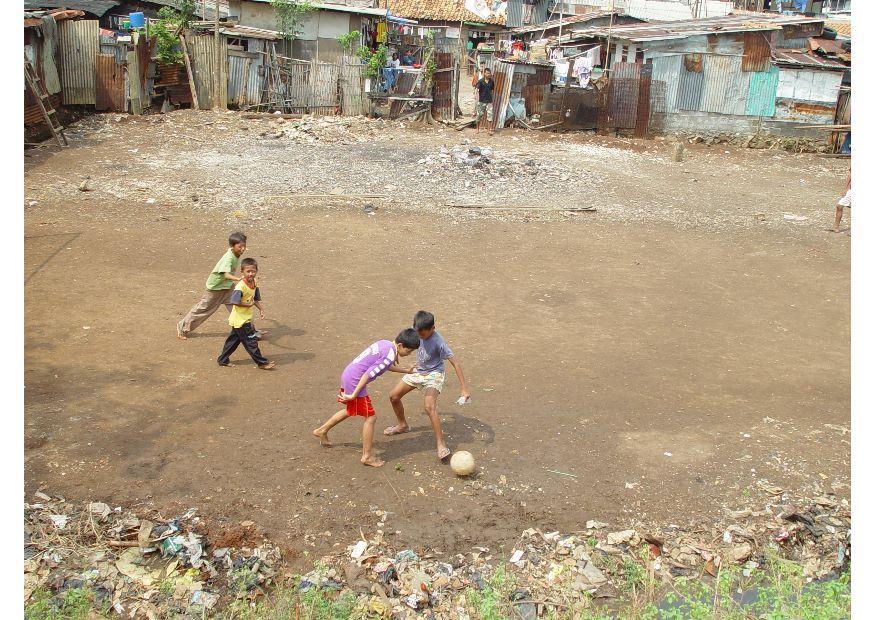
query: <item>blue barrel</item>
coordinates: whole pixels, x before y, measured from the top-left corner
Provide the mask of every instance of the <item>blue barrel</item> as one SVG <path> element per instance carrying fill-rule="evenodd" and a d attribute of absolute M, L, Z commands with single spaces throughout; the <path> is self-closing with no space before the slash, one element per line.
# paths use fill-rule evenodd
<path fill-rule="evenodd" d="M 143 12 L 135 12 L 129 14 L 130 27 L 135 28 L 145 27 L 145 18 Z"/>

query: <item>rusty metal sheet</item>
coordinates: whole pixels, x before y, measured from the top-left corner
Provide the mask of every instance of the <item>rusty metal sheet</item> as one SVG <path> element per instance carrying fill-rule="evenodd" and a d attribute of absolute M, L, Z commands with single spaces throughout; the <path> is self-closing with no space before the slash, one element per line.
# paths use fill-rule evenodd
<path fill-rule="evenodd" d="M 698 53 L 693 54 L 685 54 L 683 57 L 684 69 L 689 72 L 695 72 L 700 73 L 703 69 L 703 61 L 702 54 Z"/>
<path fill-rule="evenodd" d="M 96 94 L 95 109 L 99 111 L 109 110 L 120 112 L 126 111 L 125 81 L 125 67 L 116 63 L 114 54 L 97 54 L 96 59 Z"/>
<path fill-rule="evenodd" d="M 27 126 L 37 125 L 45 122 L 41 109 L 28 88 L 25 92 L 24 121 L 24 125 Z M 51 104 L 56 110 L 60 108 L 62 104 L 62 97 L 61 93 L 51 94 L 49 100 Z"/>
<path fill-rule="evenodd" d="M 634 131 L 634 136 L 640 138 L 646 137 L 648 132 L 650 116 L 650 100 L 652 69 L 652 65 L 648 63 L 642 66 L 639 82 L 637 107 L 636 112 L 636 119 Z"/>
<path fill-rule="evenodd" d="M 82 20 L 78 21 L 66 20 L 58 24 L 60 57 L 61 61 L 61 81 L 64 104 L 96 104 L 96 58 L 99 47 L 99 28 L 97 20 Z"/>
<path fill-rule="evenodd" d="M 453 79 L 454 75 L 453 71 L 443 71 L 433 75 L 433 89 L 432 93 L 433 99 L 431 111 L 432 117 L 436 119 L 448 120 L 452 117 L 453 97 Z M 436 69 L 452 69 L 454 65 L 454 56 L 452 53 L 440 52 L 435 52 Z"/>
<path fill-rule="evenodd" d="M 748 32 L 744 34 L 744 53 L 741 70 L 747 72 L 764 72 L 769 70 L 771 55 L 771 44 L 769 39 L 770 33 L 762 32 Z"/>

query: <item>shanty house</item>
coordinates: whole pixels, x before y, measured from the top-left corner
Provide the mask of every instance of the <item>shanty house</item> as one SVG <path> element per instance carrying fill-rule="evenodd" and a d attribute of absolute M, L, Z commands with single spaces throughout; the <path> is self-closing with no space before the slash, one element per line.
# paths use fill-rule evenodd
<path fill-rule="evenodd" d="M 361 35 L 358 44 L 369 45 L 375 38 L 378 24 L 386 19 L 387 9 L 376 7 L 372 0 L 363 0 L 356 2 L 349 0 L 349 2 L 310 2 L 313 10 L 303 15 L 299 26 L 291 41 L 291 49 L 284 52 L 297 59 L 335 62 L 345 53 L 337 37 L 357 30 Z M 230 0 L 229 7 L 230 19 L 244 26 L 267 30 L 279 31 L 280 27 L 276 10 L 268 0 Z"/>
<path fill-rule="evenodd" d="M 810 40 L 819 38 L 823 30 L 823 19 L 767 14 L 754 15 L 735 15 L 708 19 L 590 29 L 577 35 L 604 44 L 603 61 L 612 79 L 647 80 L 652 109 L 664 112 L 663 129 L 668 132 L 707 132 L 770 133 L 799 135 L 803 124 L 832 122 L 836 112 L 843 75 L 848 67 L 840 62 L 826 58 L 812 50 Z"/>

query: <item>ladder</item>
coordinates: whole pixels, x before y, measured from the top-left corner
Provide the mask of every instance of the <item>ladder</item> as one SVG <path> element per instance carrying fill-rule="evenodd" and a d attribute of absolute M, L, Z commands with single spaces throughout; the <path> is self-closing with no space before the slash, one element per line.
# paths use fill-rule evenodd
<path fill-rule="evenodd" d="M 55 108 L 51 104 L 50 97 L 44 86 L 42 81 L 30 61 L 25 54 L 24 59 L 24 69 L 26 81 L 40 108 L 44 119 L 58 143 L 62 146 L 67 146 L 68 142 L 64 134 L 64 128 L 60 125 Z"/>

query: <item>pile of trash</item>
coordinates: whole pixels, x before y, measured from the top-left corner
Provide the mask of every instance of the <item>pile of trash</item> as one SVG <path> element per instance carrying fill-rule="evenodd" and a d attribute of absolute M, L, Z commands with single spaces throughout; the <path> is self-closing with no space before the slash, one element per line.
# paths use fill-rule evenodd
<path fill-rule="evenodd" d="M 38 590 L 49 593 L 60 606 L 66 591 L 83 589 L 91 591 L 96 609 L 109 609 L 121 616 L 133 618 L 161 618 L 190 612 L 200 615 L 238 598 L 254 599 L 274 583 L 282 558 L 278 548 L 263 541 L 260 546 L 234 547 L 212 545 L 206 535 L 206 525 L 193 508 L 180 516 L 167 520 L 138 518 L 134 513 L 96 501 L 83 505 L 37 491 L 33 503 L 25 503 L 25 535 L 24 539 L 25 605 Z M 256 538 L 253 522 L 245 522 L 240 526 L 250 539 Z"/>
<path fill-rule="evenodd" d="M 764 565 L 768 552 L 800 563 L 807 578 L 821 579 L 844 569 L 850 560 L 850 510 L 847 502 L 829 495 L 790 500 L 782 490 L 763 482 L 763 491 L 774 494 L 774 501 L 759 511 L 746 510 L 729 513 L 709 527 L 692 523 L 687 529 L 678 526 L 654 527 L 639 523 L 625 529 L 613 529 L 606 523 L 590 519 L 582 531 L 567 535 L 528 528 L 511 550 L 499 552 L 476 546 L 468 554 L 445 557 L 435 554 L 391 547 L 379 529 L 377 535 L 352 544 L 343 552 L 323 557 L 317 568 L 301 578 L 298 588 L 303 592 L 314 588 L 356 595 L 358 610 L 380 616 L 404 617 L 412 612 L 429 612 L 435 618 L 467 618 L 477 615 L 471 607 L 472 592 L 484 590 L 500 569 L 513 578 L 508 600 L 521 618 L 536 618 L 551 609 L 565 613 L 591 608 L 593 604 L 621 603 L 628 590 L 630 566 L 666 585 L 677 577 L 713 579 L 723 567 L 734 566 L 747 577 Z"/>
<path fill-rule="evenodd" d="M 537 177 L 541 181 L 553 179 L 567 182 L 573 178 L 571 170 L 566 170 L 562 165 L 555 161 L 549 166 L 531 157 L 525 157 L 509 152 L 498 152 L 490 148 L 463 143 L 449 148 L 441 146 L 436 156 L 429 156 L 416 161 L 421 168 L 419 175 L 425 177 L 451 177 L 456 180 L 460 171 L 476 182 L 490 179 Z"/>

